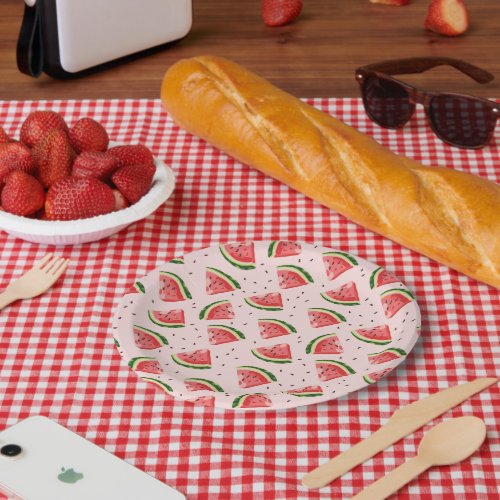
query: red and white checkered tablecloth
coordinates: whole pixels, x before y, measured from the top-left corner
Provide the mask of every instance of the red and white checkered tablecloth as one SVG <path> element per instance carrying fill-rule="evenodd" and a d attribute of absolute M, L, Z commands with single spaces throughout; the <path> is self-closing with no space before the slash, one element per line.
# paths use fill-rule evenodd
<path fill-rule="evenodd" d="M 313 499 L 348 498 L 413 455 L 427 425 L 320 491 L 309 491 L 301 486 L 301 475 L 374 432 L 397 408 L 436 391 L 481 376 L 498 376 L 499 354 L 500 301 L 499 292 L 364 229 L 263 174 L 238 163 L 172 124 L 158 100 L 94 101 L 0 102 L 0 122 L 9 133 L 17 137 L 22 120 L 35 108 L 51 108 L 61 112 L 70 123 L 85 114 L 103 122 L 114 141 L 144 144 L 174 168 L 178 187 L 166 204 L 146 219 L 105 240 L 80 246 L 55 248 L 24 242 L 0 232 L 0 284 L 7 284 L 47 252 L 54 250 L 73 261 L 64 277 L 50 292 L 32 300 L 21 301 L 0 312 L 0 429 L 31 415 L 46 415 L 193 498 L 230 499 Z M 172 257 L 221 242 L 265 239 L 285 239 L 312 242 L 343 250 L 380 264 L 404 281 L 419 299 L 423 321 L 421 339 L 403 364 L 382 381 L 356 393 L 325 403 L 280 411 L 258 412 L 234 412 L 194 405 L 169 398 L 164 392 L 140 380 L 123 362 L 114 346 L 110 322 L 116 303 L 135 278 L 140 277 Z M 500 406 L 498 386 L 494 386 L 447 413 L 444 418 L 473 414 L 485 420 L 489 436 L 479 452 L 461 464 L 432 469 L 398 493 L 397 498 L 470 499 L 498 499 L 497 485 L 500 479 Z M 358 99 L 316 99 L 309 102 L 369 134 L 393 150 L 428 164 L 447 165 L 500 181 L 500 139 L 497 129 L 496 144 L 480 151 L 454 149 L 437 140 L 428 127 L 421 111 L 403 131 L 386 131 L 369 122 Z"/>

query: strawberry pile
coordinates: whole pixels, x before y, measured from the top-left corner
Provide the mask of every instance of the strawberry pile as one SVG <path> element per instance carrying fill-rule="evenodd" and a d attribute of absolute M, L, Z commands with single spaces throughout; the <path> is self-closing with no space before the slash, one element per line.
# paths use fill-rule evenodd
<path fill-rule="evenodd" d="M 141 199 L 149 191 L 156 168 L 153 157 L 149 149 L 140 144 L 109 147 L 109 138 L 105 129 L 99 122 L 87 117 L 80 119 L 70 127 L 58 113 L 48 110 L 32 112 L 22 124 L 19 141 L 12 140 L 0 126 L 0 194 L 1 210 L 17 215 L 48 220 L 74 220 L 92 217 L 123 209 Z"/>

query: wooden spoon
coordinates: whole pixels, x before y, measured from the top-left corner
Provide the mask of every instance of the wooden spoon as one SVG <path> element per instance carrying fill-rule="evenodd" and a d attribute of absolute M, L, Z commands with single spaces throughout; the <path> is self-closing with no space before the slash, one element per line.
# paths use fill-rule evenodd
<path fill-rule="evenodd" d="M 432 466 L 447 465 L 457 463 L 469 457 L 480 447 L 486 436 L 486 426 L 481 419 L 471 416 L 466 416 L 458 418 L 447 420 L 432 428 L 422 439 L 419 446 L 417 456 L 408 461 L 374 483 L 352 498 L 352 500 L 383 500 Z"/>

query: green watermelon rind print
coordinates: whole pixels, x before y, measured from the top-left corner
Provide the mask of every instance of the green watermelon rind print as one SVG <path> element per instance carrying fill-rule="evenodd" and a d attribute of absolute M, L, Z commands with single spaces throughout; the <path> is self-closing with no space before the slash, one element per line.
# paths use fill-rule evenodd
<path fill-rule="evenodd" d="M 331 333 L 329 334 L 325 334 L 317 337 L 309 342 L 306 348 L 306 354 L 310 354 L 314 352 L 314 348 L 323 340 L 337 336 L 337 333 Z"/>
<path fill-rule="evenodd" d="M 282 327 L 289 333 L 297 333 L 297 331 L 295 327 L 289 323 L 285 321 L 272 318 L 262 318 L 258 320 L 259 325 L 262 322 L 274 323 Z"/>
<path fill-rule="evenodd" d="M 330 309 L 322 308 L 309 308 L 308 311 L 319 312 L 326 314 L 335 318 L 341 322 L 345 322 L 347 321 L 345 317 L 341 314 L 337 312 Z"/>
<path fill-rule="evenodd" d="M 362 334 L 357 330 L 354 330 L 350 332 L 355 338 L 366 343 L 369 343 L 377 345 L 386 345 L 391 343 L 392 342 L 392 338 L 381 340 L 375 340 L 377 339 L 367 337 Z"/>
<path fill-rule="evenodd" d="M 411 300 L 415 300 L 414 296 L 409 290 L 397 288 L 393 288 L 385 291 L 380 294 L 380 297 L 385 297 L 389 295 L 393 295 L 400 294 L 405 296 Z"/>
<path fill-rule="evenodd" d="M 404 350 L 400 348 L 389 348 L 382 351 L 375 353 L 369 353 L 368 355 L 368 359 L 372 359 L 384 353 L 389 352 L 393 353 L 394 354 L 398 357 L 394 359 L 401 358 L 407 356 L 407 352 Z"/>
<path fill-rule="evenodd" d="M 323 391 L 318 391 L 300 392 L 296 392 L 292 389 L 285 392 L 296 397 L 319 397 L 324 395 Z"/>
<path fill-rule="evenodd" d="M 131 359 L 130 359 L 128 363 L 128 365 L 132 370 L 136 370 L 138 364 L 139 364 L 144 361 L 157 361 L 157 359 L 153 357 L 135 357 Z"/>
<path fill-rule="evenodd" d="M 288 265 L 287 264 L 283 265 L 277 266 L 278 273 L 281 270 L 285 271 L 289 271 L 299 275 L 303 280 L 309 283 L 313 283 L 314 281 L 311 275 L 303 268 L 299 266 L 293 265 Z"/>
<path fill-rule="evenodd" d="M 224 389 L 218 384 L 210 380 L 201 378 L 187 378 L 183 380 L 185 381 L 183 382 L 193 382 L 208 386 L 211 389 L 205 389 L 214 392 L 224 392 Z"/>
<path fill-rule="evenodd" d="M 279 240 L 277 240 L 271 242 L 268 248 L 268 257 L 270 258 L 275 256 L 276 247 L 278 246 L 279 242 Z"/>
<path fill-rule="evenodd" d="M 276 382 L 277 380 L 276 376 L 272 373 L 266 369 L 254 366 L 247 365 L 237 366 L 237 370 L 241 369 L 253 371 L 258 373 L 265 377 L 269 382 Z"/>
<path fill-rule="evenodd" d="M 339 257 L 346 261 L 353 266 L 357 266 L 359 264 L 358 263 L 354 257 L 344 252 L 336 251 L 328 251 L 330 252 L 325 252 L 321 255 L 326 256 L 334 256 Z"/>
<path fill-rule="evenodd" d="M 370 289 L 373 289 L 377 287 L 377 284 L 378 276 L 385 270 L 381 267 L 379 267 L 373 271 L 370 277 Z"/>
<path fill-rule="evenodd" d="M 178 328 L 185 327 L 185 323 L 166 323 L 162 322 L 159 320 L 155 319 L 153 313 L 155 312 L 151 310 L 148 310 L 148 317 L 152 323 L 153 323 L 158 326 L 168 328 Z"/>
<path fill-rule="evenodd" d="M 321 359 L 320 360 L 316 360 L 316 364 L 319 363 L 324 363 L 334 365 L 343 369 L 346 375 L 351 374 L 356 374 L 355 370 L 345 363 L 341 362 L 342 361 Z"/>
<path fill-rule="evenodd" d="M 210 324 L 212 325 L 208 325 L 207 329 L 213 328 L 217 328 L 225 330 L 227 332 L 232 335 L 236 339 L 245 339 L 245 335 L 239 330 L 233 327 L 225 325 L 215 324 Z"/>
<path fill-rule="evenodd" d="M 200 320 L 206 319 L 212 309 L 223 304 L 230 304 L 229 300 L 224 299 L 219 301 L 213 302 L 204 307 L 200 312 L 199 317 Z"/>
<path fill-rule="evenodd" d="M 140 281 L 136 281 L 133 286 L 139 292 L 144 294 L 146 291 L 144 286 Z"/>
<path fill-rule="evenodd" d="M 232 265 L 240 269 L 245 270 L 252 270 L 256 268 L 255 262 L 244 262 L 238 261 L 231 256 L 227 251 L 224 245 L 219 245 L 219 249 L 223 257 Z"/>
<path fill-rule="evenodd" d="M 360 305 L 360 301 L 348 301 L 350 302 L 344 301 L 334 300 L 324 293 L 320 293 L 321 297 L 327 301 L 338 305 L 352 306 L 356 305 Z"/>
<path fill-rule="evenodd" d="M 227 282 L 229 282 L 233 288 L 234 289 L 241 289 L 241 285 L 239 284 L 237 280 L 236 280 L 226 273 L 218 269 L 210 267 L 207 267 L 206 270 L 216 275 L 220 278 L 221 278 Z"/>
<path fill-rule="evenodd" d="M 179 265 L 184 264 L 184 260 L 181 256 L 180 258 L 174 258 L 169 261 L 168 262 L 168 263 L 173 264 L 177 264 Z"/>
<path fill-rule="evenodd" d="M 151 383 L 159 387 L 169 394 L 173 393 L 173 390 L 171 386 L 164 382 L 150 377 L 141 377 L 141 379 Z"/>
<path fill-rule="evenodd" d="M 177 274 L 166 271 L 160 271 L 160 275 L 166 275 L 177 283 L 178 286 L 184 299 L 192 299 L 192 296 L 189 290 L 184 282 L 182 278 L 180 278 Z"/>
<path fill-rule="evenodd" d="M 266 306 L 258 305 L 252 301 L 252 300 L 251 296 L 250 298 L 244 298 L 244 300 L 248 305 L 257 309 L 268 311 L 279 311 L 283 310 L 283 306 Z"/>
<path fill-rule="evenodd" d="M 254 356 L 263 361 L 278 364 L 282 364 L 291 363 L 293 359 L 289 358 L 283 359 L 279 359 L 268 357 L 259 352 L 257 349 L 251 349 L 251 352 Z"/>
<path fill-rule="evenodd" d="M 158 333 L 144 327 L 137 325 L 133 325 L 133 328 L 137 329 L 146 334 L 151 336 L 157 340 L 161 345 L 169 345 L 168 340 L 162 335 Z"/>
<path fill-rule="evenodd" d="M 239 408 L 243 407 L 244 401 L 250 397 L 257 396 L 263 396 L 267 397 L 269 395 L 262 393 L 252 393 L 250 394 L 243 394 L 239 396 L 236 397 L 232 403 L 232 408 Z"/>
<path fill-rule="evenodd" d="M 186 362 L 179 358 L 176 354 L 172 354 L 171 357 L 174 362 L 181 366 L 194 369 L 211 369 L 213 365 L 209 364 L 198 364 L 190 363 Z"/>

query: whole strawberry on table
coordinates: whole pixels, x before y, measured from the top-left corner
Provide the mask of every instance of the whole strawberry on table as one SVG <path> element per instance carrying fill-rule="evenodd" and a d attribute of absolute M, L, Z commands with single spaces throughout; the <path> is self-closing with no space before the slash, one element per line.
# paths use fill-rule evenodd
<path fill-rule="evenodd" d="M 69 127 L 61 115 L 51 110 L 33 111 L 22 124 L 19 141 L 12 140 L 0 126 L 0 193 L 1 209 L 12 214 L 48 220 L 71 220 L 87 218 L 119 210 L 137 202 L 149 191 L 156 168 L 152 154 L 148 148 L 140 144 L 109 147 L 109 137 L 104 127 L 92 118 L 84 117 Z"/>

